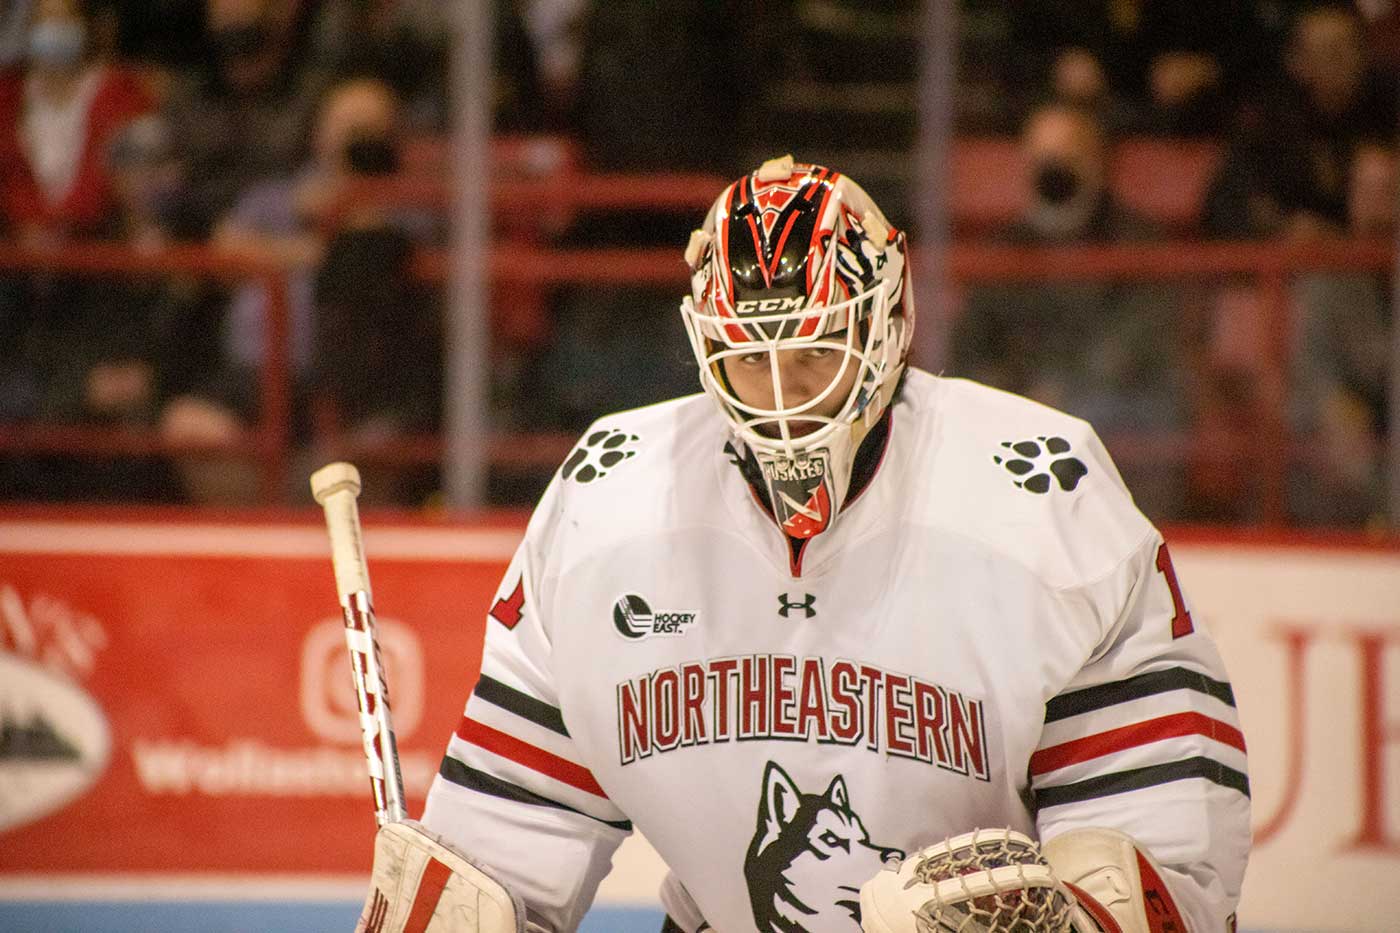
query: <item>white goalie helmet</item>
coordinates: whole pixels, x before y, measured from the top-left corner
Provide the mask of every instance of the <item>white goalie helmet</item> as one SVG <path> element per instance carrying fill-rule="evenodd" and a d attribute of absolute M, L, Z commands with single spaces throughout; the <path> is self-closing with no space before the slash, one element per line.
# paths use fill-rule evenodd
<path fill-rule="evenodd" d="M 710 208 L 702 229 L 693 232 L 685 257 L 691 272 L 691 294 L 682 301 L 682 316 L 699 366 L 701 382 L 760 466 L 777 520 L 791 539 L 807 539 L 827 529 L 845 504 L 856 452 L 892 399 L 908 356 L 914 317 L 905 235 L 891 226 L 868 194 L 851 180 L 823 166 L 796 163 L 788 156 L 770 161 L 727 187 Z M 803 398 L 785 399 L 779 359 L 785 352 L 817 350 L 841 355 L 828 384 Z M 771 405 L 740 398 L 726 370 L 726 361 L 754 356 L 765 353 L 772 381 Z"/>

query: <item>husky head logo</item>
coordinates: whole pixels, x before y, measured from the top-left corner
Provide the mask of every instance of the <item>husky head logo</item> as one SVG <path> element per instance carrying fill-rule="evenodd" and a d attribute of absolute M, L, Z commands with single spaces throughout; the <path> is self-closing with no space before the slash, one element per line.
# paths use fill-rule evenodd
<path fill-rule="evenodd" d="M 838 930 L 844 921 L 853 932 L 859 929 L 859 888 L 879 871 L 886 859 L 903 856 L 903 851 L 873 844 L 859 816 L 853 811 L 843 776 L 835 776 L 822 794 L 803 794 L 778 763 L 770 761 L 765 768 L 756 832 L 747 851 L 744 870 L 757 928 L 766 933 L 800 933 L 809 929 Z"/>

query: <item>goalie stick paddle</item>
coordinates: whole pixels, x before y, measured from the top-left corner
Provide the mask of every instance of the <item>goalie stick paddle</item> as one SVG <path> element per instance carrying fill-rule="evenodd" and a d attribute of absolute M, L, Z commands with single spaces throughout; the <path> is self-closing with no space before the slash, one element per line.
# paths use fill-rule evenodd
<path fill-rule="evenodd" d="M 361 484 L 358 471 L 351 463 L 337 462 L 322 467 L 311 476 L 310 483 L 314 497 L 324 510 L 331 546 L 332 559 L 349 652 L 377 825 L 405 820 L 407 814 L 404 793 L 381 656 L 375 633 L 375 616 L 357 506 Z"/>

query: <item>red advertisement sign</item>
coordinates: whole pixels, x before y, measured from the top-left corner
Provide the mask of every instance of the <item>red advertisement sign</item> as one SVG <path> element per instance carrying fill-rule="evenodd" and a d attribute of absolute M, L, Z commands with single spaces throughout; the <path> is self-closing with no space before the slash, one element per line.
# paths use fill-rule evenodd
<path fill-rule="evenodd" d="M 279 526 L 0 521 L 0 872 L 362 872 L 368 869 L 374 825 L 351 680 L 324 529 L 312 524 Z M 484 613 L 520 533 L 518 528 L 466 530 L 379 528 L 367 523 L 366 542 L 409 808 L 415 816 L 478 670 Z"/>
<path fill-rule="evenodd" d="M 372 807 L 325 531 L 319 523 L 198 523 L 149 514 L 64 520 L 38 511 L 0 516 L 0 925 L 8 929 L 91 929 L 110 920 L 105 895 L 131 905 L 131 929 L 195 929 L 216 903 L 231 899 L 238 929 L 272 929 L 255 908 L 266 901 L 280 918 L 312 900 L 332 907 L 281 929 L 344 929 L 357 908 L 371 859 Z M 1183 610 L 1214 637 L 1226 662 L 1249 747 L 1255 835 L 1239 916 L 1249 929 L 1392 930 L 1400 913 L 1400 891 L 1393 883 L 1400 856 L 1400 549 L 1353 540 L 1194 536 L 1168 532 Z M 389 525 L 369 517 L 365 536 L 410 813 L 415 816 L 475 678 L 486 611 L 523 528 L 521 523 L 456 527 Z M 595 929 L 628 929 L 617 911 L 632 904 L 648 930 L 659 925 L 654 891 L 666 872 L 657 855 L 634 835 L 617 853 L 616 869 L 602 885 Z M 148 919 L 153 906 L 183 897 L 194 905 L 166 922 Z M 94 912 L 65 923 L 64 898 L 92 901 Z M 1306 863 L 1314 884 L 1298 885 L 1298 865 Z"/>

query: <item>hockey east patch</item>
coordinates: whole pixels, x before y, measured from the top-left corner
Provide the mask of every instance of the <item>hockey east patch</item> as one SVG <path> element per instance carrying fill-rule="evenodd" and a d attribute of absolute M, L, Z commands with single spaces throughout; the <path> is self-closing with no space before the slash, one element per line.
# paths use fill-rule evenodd
<path fill-rule="evenodd" d="M 688 628 L 696 622 L 699 615 L 698 611 L 654 611 L 646 599 L 636 594 L 626 594 L 615 602 L 612 616 L 615 630 L 625 639 L 633 641 L 653 636 L 678 636 L 686 634 Z"/>

